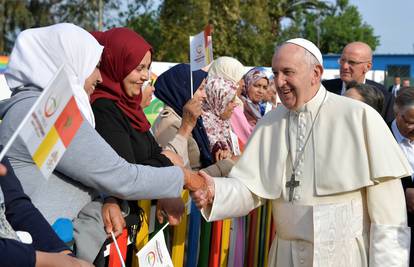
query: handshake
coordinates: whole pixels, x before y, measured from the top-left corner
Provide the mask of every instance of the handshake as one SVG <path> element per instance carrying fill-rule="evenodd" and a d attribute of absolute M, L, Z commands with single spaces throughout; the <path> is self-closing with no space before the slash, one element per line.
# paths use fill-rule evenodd
<path fill-rule="evenodd" d="M 206 174 L 205 172 L 201 171 L 197 173 L 187 169 L 183 167 L 181 167 L 184 174 L 184 188 L 190 190 L 192 198 L 196 205 L 200 209 L 204 208 L 213 202 L 214 194 L 214 182 L 213 178 Z M 166 218 L 171 225 L 177 225 L 181 222 L 181 218 L 184 213 L 185 209 L 184 204 L 180 196 L 177 198 L 172 198 L 162 199 L 158 200 L 157 205 L 157 209 L 156 214 L 158 221 L 162 224 Z"/>
<path fill-rule="evenodd" d="M 215 192 L 214 191 L 214 182 L 213 178 L 201 170 L 197 173 L 182 167 L 184 174 L 184 188 L 189 190 L 191 194 L 192 198 L 196 205 L 200 209 L 205 208 L 207 205 L 212 204 L 214 197 Z"/>

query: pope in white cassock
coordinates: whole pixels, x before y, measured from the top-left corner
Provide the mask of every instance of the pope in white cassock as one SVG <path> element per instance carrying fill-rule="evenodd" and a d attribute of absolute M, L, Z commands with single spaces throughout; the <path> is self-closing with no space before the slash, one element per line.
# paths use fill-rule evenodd
<path fill-rule="evenodd" d="M 227 178 L 212 178 L 204 174 L 210 189 L 193 192 L 193 197 L 206 219 L 210 221 L 245 215 L 268 199 L 272 200 L 273 214 L 277 232 L 271 248 L 269 266 L 287 267 L 292 266 L 342 266 L 346 267 L 369 266 L 409 266 L 410 230 L 407 226 L 405 198 L 399 178 L 411 175 L 411 168 L 380 115 L 373 109 L 364 103 L 330 93 L 321 84 L 322 68 L 322 56 L 318 48 L 308 40 L 297 38 L 283 43 L 275 52 L 272 63 L 278 93 L 284 105 L 272 111 L 260 120 L 242 156 Z"/>

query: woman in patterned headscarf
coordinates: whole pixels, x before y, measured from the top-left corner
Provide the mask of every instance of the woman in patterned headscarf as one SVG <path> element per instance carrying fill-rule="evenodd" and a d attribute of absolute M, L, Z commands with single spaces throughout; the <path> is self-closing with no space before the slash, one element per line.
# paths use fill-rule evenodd
<path fill-rule="evenodd" d="M 261 109 L 260 104 L 265 96 L 265 92 L 269 84 L 269 80 L 266 73 L 264 69 L 259 67 L 255 67 L 245 74 L 244 79 L 245 86 L 241 98 L 243 102 L 244 106 L 244 113 L 251 126 L 255 126 L 258 120 L 262 117 L 262 113 Z"/>
<path fill-rule="evenodd" d="M 206 85 L 206 90 L 207 98 L 203 106 L 204 113 L 202 116 L 203 120 L 210 143 L 210 148 L 213 156 L 218 149 L 228 149 L 235 154 L 235 149 L 232 142 L 231 131 L 230 118 L 236 105 L 237 105 L 235 101 L 236 97 L 237 87 L 234 83 L 223 78 L 218 77 L 216 78 L 209 79 Z"/>
<path fill-rule="evenodd" d="M 231 155 L 240 155 L 237 137 L 233 134 L 230 119 L 237 104 L 237 92 L 240 87 L 240 83 L 244 70 L 243 65 L 236 59 L 229 57 L 220 57 L 213 62 L 209 72 L 205 89 L 207 96 L 206 100 L 203 105 L 203 113 L 202 117 L 209 141 L 211 154 L 216 161 Z"/>

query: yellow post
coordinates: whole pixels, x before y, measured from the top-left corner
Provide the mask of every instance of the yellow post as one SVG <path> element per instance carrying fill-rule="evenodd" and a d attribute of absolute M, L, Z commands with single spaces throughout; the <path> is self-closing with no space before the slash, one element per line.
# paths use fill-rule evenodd
<path fill-rule="evenodd" d="M 230 219 L 225 219 L 224 221 L 223 219 L 222 234 L 220 257 L 220 266 L 222 267 L 226 267 L 228 262 L 229 252 L 230 238 L 231 226 L 232 220 Z"/>
<path fill-rule="evenodd" d="M 272 220 L 272 203 L 269 199 L 266 204 L 267 206 L 266 225 L 265 246 L 264 244 L 264 248 L 265 250 L 264 253 L 264 266 L 268 266 L 269 245 L 270 241 L 270 235 L 272 224 L 271 226 Z"/>
<path fill-rule="evenodd" d="M 179 267 L 183 266 L 184 261 L 185 247 L 186 234 L 187 226 L 187 205 L 186 208 L 184 215 L 182 217 L 180 224 L 174 227 L 173 231 L 172 254 L 172 258 L 173 266 L 175 267 Z M 188 190 L 184 190 L 182 194 L 182 196 L 184 203 L 187 203 L 189 198 L 189 194 Z"/>

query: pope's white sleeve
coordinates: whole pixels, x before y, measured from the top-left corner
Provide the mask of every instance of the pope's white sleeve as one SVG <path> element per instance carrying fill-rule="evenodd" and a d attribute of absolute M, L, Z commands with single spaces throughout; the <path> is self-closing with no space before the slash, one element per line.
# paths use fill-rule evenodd
<path fill-rule="evenodd" d="M 394 179 L 373 186 L 367 187 L 367 206 L 371 222 L 370 235 L 369 266 L 373 267 L 382 266 L 409 266 L 410 236 L 410 229 L 407 225 L 407 218 L 405 198 L 400 179 Z"/>
<path fill-rule="evenodd" d="M 253 209 L 261 205 L 263 200 L 255 195 L 239 180 L 235 178 L 214 178 L 215 188 L 215 196 L 212 205 L 208 208 L 202 210 L 203 215 L 207 221 L 212 221 L 243 216 L 248 214 Z"/>

